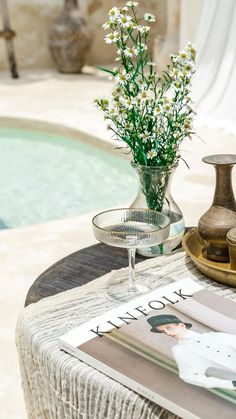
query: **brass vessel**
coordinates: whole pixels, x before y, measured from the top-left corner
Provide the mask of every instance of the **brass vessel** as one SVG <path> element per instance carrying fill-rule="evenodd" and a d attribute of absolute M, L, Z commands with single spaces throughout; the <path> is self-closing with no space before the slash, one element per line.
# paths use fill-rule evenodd
<path fill-rule="evenodd" d="M 229 262 L 229 257 L 228 246 L 226 240 L 226 234 L 231 228 L 236 227 L 236 204 L 233 191 L 231 175 L 233 166 L 236 162 L 236 155 L 226 154 L 221 154 L 217 155 L 213 155 L 204 157 L 203 162 L 214 165 L 216 172 L 216 182 L 214 198 L 211 206 L 205 214 L 200 219 L 198 225 L 198 230 L 201 237 L 206 243 L 207 258 L 214 261 L 225 262 Z"/>
<path fill-rule="evenodd" d="M 227 234 L 226 239 L 228 246 L 229 252 L 229 256 L 231 269 L 236 271 L 236 228 L 233 228 L 229 230 Z"/>
<path fill-rule="evenodd" d="M 231 268 L 230 263 L 212 261 L 207 258 L 206 250 L 204 242 L 200 236 L 197 227 L 188 231 L 185 235 L 182 242 L 183 247 L 186 252 L 200 272 L 201 272 L 208 277 L 211 278 L 220 283 L 232 287 L 236 287 L 236 271 Z"/>

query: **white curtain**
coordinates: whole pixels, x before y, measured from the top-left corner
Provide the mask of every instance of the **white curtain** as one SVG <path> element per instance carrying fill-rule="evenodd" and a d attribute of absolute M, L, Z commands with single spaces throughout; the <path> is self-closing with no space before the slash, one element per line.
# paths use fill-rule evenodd
<path fill-rule="evenodd" d="M 198 52 L 197 69 L 193 83 L 193 97 L 196 104 L 197 115 L 197 124 L 208 126 L 215 128 L 222 128 L 230 133 L 236 134 L 236 0 L 205 0 L 203 4 L 203 8 L 196 41 L 196 47 Z"/>

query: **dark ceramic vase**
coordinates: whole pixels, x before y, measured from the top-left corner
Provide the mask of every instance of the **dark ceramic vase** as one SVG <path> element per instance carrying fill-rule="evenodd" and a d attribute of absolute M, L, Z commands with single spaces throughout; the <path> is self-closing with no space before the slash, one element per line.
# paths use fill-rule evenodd
<path fill-rule="evenodd" d="M 77 0 L 65 0 L 64 8 L 59 16 L 54 21 L 49 37 L 49 46 L 54 61 L 59 71 L 63 73 L 80 73 L 85 62 L 85 56 L 91 44 L 91 35 L 89 31 L 85 20 L 81 15 Z"/>
<path fill-rule="evenodd" d="M 204 157 L 203 162 L 214 165 L 216 172 L 216 184 L 214 197 L 212 205 L 206 213 L 200 218 L 198 226 L 200 236 L 206 241 L 207 259 L 222 262 L 229 262 L 229 254 L 226 239 L 227 232 L 232 228 L 236 226 L 236 204 L 233 191 L 231 175 L 234 164 L 236 164 L 236 155 L 226 155 L 215 155 Z"/>

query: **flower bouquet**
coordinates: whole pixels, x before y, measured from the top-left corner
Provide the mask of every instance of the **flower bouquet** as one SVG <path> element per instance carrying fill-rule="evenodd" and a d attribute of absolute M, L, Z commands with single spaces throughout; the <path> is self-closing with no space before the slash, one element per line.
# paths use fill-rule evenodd
<path fill-rule="evenodd" d="M 128 153 L 132 152 L 133 164 L 140 177 L 142 191 L 145 197 L 147 208 L 164 212 L 171 216 L 170 199 L 165 195 L 168 188 L 170 176 L 181 158 L 179 147 L 182 141 L 193 133 L 192 125 L 194 112 L 192 108 L 190 95 L 191 78 L 194 72 L 194 65 L 196 52 L 192 44 L 188 43 L 178 54 L 170 56 L 170 62 L 165 71 L 159 74 L 155 71 L 155 65 L 152 61 L 148 50 L 148 46 L 151 24 L 156 20 L 154 15 L 146 12 L 141 20 L 137 14 L 138 1 L 127 1 L 124 7 L 113 7 L 109 12 L 109 19 L 102 27 L 110 32 L 104 37 L 107 44 L 115 45 L 117 49 L 117 66 L 111 70 L 103 68 L 114 81 L 114 86 L 111 96 L 96 99 L 95 103 L 104 113 L 109 129 L 115 138 L 122 141 L 121 148 L 126 148 Z M 176 215 L 176 210 L 172 212 Z"/>

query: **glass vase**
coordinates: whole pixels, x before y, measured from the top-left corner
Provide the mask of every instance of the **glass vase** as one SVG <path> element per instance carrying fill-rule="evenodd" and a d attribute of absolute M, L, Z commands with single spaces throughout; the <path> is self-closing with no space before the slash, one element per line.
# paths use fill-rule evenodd
<path fill-rule="evenodd" d="M 185 224 L 182 212 L 171 195 L 171 183 L 173 175 L 178 165 L 176 165 L 169 167 L 151 167 L 139 165 L 132 162 L 132 166 L 135 170 L 139 179 L 139 186 L 138 193 L 130 208 L 146 208 L 158 211 L 168 216 L 170 220 L 170 231 L 168 239 L 159 245 L 141 249 L 137 249 L 137 253 L 149 257 L 154 257 L 163 254 L 169 253 L 177 247 L 181 242 L 185 229 Z"/>

